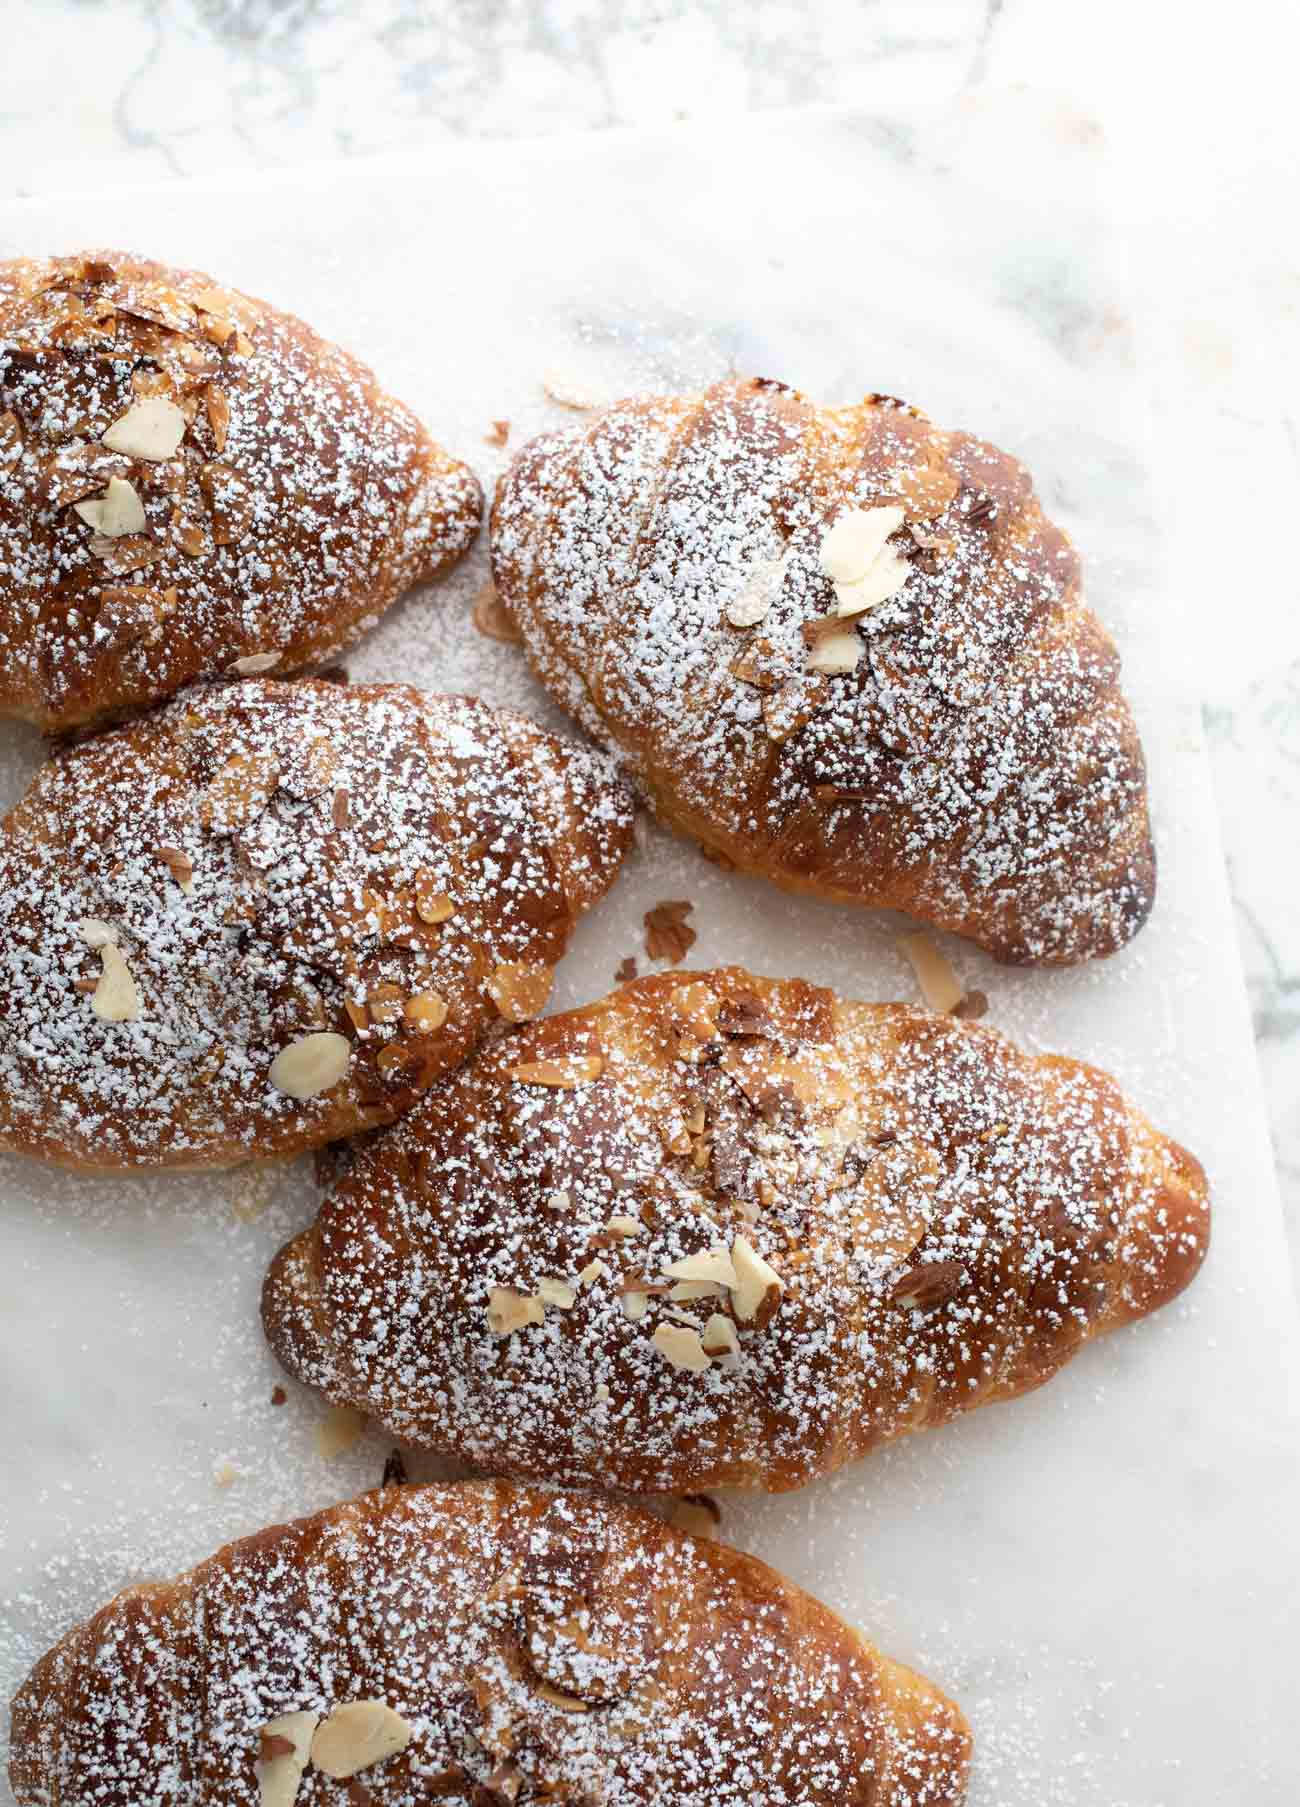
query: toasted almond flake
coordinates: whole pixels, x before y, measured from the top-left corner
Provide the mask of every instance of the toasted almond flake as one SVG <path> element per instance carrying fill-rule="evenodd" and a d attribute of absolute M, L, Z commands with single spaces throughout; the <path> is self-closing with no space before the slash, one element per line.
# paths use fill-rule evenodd
<path fill-rule="evenodd" d="M 890 549 L 880 556 L 864 578 L 853 584 L 836 584 L 837 613 L 840 617 L 859 616 L 897 595 L 907 583 L 911 570 L 908 561 Z"/>
<path fill-rule="evenodd" d="M 242 656 L 234 661 L 230 668 L 232 672 L 242 676 L 258 675 L 274 668 L 281 662 L 282 654 L 277 651 L 263 651 Z"/>
<path fill-rule="evenodd" d="M 376 986 L 367 994 L 366 1003 L 371 1020 L 376 1023 L 385 1024 L 397 1020 L 404 1012 L 404 1002 L 401 987 L 394 982 L 389 981 Z"/>
<path fill-rule="evenodd" d="M 534 1296 L 526 1296 L 506 1288 L 494 1288 L 490 1290 L 487 1311 L 488 1324 L 493 1335 L 499 1337 L 506 1336 L 531 1324 L 541 1324 L 544 1320 L 544 1307 L 541 1299 Z"/>
<path fill-rule="evenodd" d="M 679 964 L 697 938 L 695 930 L 685 920 L 694 908 L 688 900 L 666 900 L 657 904 L 644 914 L 647 956 L 653 960 L 665 959 L 674 964 Z"/>
<path fill-rule="evenodd" d="M 609 1218 L 606 1228 L 612 1234 L 621 1238 L 634 1237 L 643 1234 L 645 1227 L 641 1220 L 627 1215 L 617 1215 Z"/>
<path fill-rule="evenodd" d="M 562 1089 L 573 1089 L 598 1078 L 603 1070 L 603 1058 L 599 1056 L 569 1056 L 556 1060 L 543 1060 L 521 1063 L 510 1070 L 512 1078 L 521 1083 L 534 1084 Z"/>
<path fill-rule="evenodd" d="M 809 651 L 805 662 L 807 670 L 828 675 L 846 674 L 855 670 L 865 650 L 864 642 L 855 630 L 847 629 L 842 631 L 825 633 L 819 636 Z"/>
<path fill-rule="evenodd" d="M 899 943 L 911 964 L 926 1004 L 934 1011 L 945 1014 L 952 1012 L 963 1001 L 964 989 L 951 964 L 937 946 L 924 933 L 909 933 L 899 937 Z"/>
<path fill-rule="evenodd" d="M 881 506 L 868 509 L 852 508 L 842 511 L 821 542 L 820 555 L 823 572 L 836 583 L 854 584 L 865 576 L 881 554 L 890 535 L 903 525 L 904 509 L 896 506 Z"/>
<path fill-rule="evenodd" d="M 543 1010 L 550 996 L 554 982 L 554 968 L 542 962 L 508 962 L 497 966 L 488 984 L 488 991 L 499 1013 L 506 1021 L 515 1023 L 532 1020 Z"/>
<path fill-rule="evenodd" d="M 99 535 L 111 539 L 142 532 L 147 524 L 144 510 L 134 484 L 113 476 L 101 496 L 78 502 L 74 506 L 74 512 Z"/>
<path fill-rule="evenodd" d="M 101 436 L 101 443 L 107 448 L 129 456 L 162 463 L 174 456 L 184 436 L 187 424 L 184 413 L 175 403 L 161 396 L 151 396 L 137 401 Z"/>
<path fill-rule="evenodd" d="M 555 1277 L 545 1276 L 538 1282 L 537 1295 L 546 1304 L 553 1305 L 562 1310 L 571 1309 L 575 1303 L 577 1295 L 573 1287 Z"/>
<path fill-rule="evenodd" d="M 674 1302 L 685 1302 L 698 1299 L 719 1297 L 722 1291 L 721 1286 L 714 1282 L 698 1281 L 679 1281 L 672 1286 L 668 1295 Z"/>
<path fill-rule="evenodd" d="M 586 1287 L 592 1285 L 598 1278 L 608 1272 L 607 1264 L 600 1258 L 596 1256 L 578 1274 L 579 1285 Z"/>
<path fill-rule="evenodd" d="M 589 411 L 605 408 L 613 397 L 592 383 L 584 381 L 580 376 L 552 368 L 543 374 L 542 386 L 549 398 L 561 406 L 579 411 Z"/>
<path fill-rule="evenodd" d="M 710 1366 L 710 1359 L 703 1349 L 699 1333 L 696 1329 L 661 1323 L 656 1329 L 651 1340 L 661 1355 L 675 1368 L 693 1372 L 702 1372 Z"/>
<path fill-rule="evenodd" d="M 489 581 L 482 586 L 475 596 L 472 608 L 472 622 L 477 631 L 485 637 L 504 644 L 521 645 L 523 638 L 517 624 L 501 599 L 494 585 Z"/>
<path fill-rule="evenodd" d="M 347 1073 L 351 1057 L 351 1045 L 346 1037 L 331 1031 L 316 1031 L 297 1038 L 280 1051 L 271 1066 L 268 1078 L 272 1087 L 297 1100 L 307 1100 L 329 1090 L 341 1082 Z"/>
<path fill-rule="evenodd" d="M 101 974 L 90 1001 L 92 1009 L 101 1020 L 111 1022 L 137 1020 L 141 1012 L 138 988 L 124 956 L 114 941 L 106 940 L 98 949 L 102 964 Z"/>
<path fill-rule="evenodd" d="M 346 1405 L 333 1405 L 316 1428 L 314 1440 L 317 1452 L 324 1460 L 332 1460 L 353 1446 L 361 1436 L 365 1423 L 364 1415 L 354 1407 Z"/>
<path fill-rule="evenodd" d="M 763 1328 L 774 1312 L 784 1289 L 784 1284 L 777 1273 L 753 1248 L 746 1238 L 738 1237 L 733 1240 L 731 1253 L 738 1281 L 732 1291 L 733 1304 L 736 1314 L 742 1321 L 755 1323 L 758 1328 Z"/>
<path fill-rule="evenodd" d="M 734 1288 L 738 1285 L 738 1275 L 731 1256 L 725 1248 L 714 1248 L 683 1258 L 669 1265 L 664 1271 L 672 1278 L 684 1281 L 703 1281 Z"/>
<path fill-rule="evenodd" d="M 261 1758 L 258 1770 L 261 1807 L 292 1807 L 308 1760 L 312 1737 L 319 1722 L 317 1713 L 308 1711 L 288 1714 L 271 1721 L 261 1730 L 259 1747 Z"/>
<path fill-rule="evenodd" d="M 670 1522 L 678 1528 L 696 1537 L 709 1539 L 717 1537 L 721 1516 L 720 1509 L 708 1496 L 700 1495 L 674 1499 L 668 1503 L 666 1514 Z"/>
<path fill-rule="evenodd" d="M 229 317 L 234 305 L 234 298 L 226 292 L 218 288 L 211 286 L 202 289 L 188 297 L 192 306 L 208 314 Z"/>
<path fill-rule="evenodd" d="M 364 1699 L 346 1703 L 335 1710 L 316 1731 L 311 1741 L 310 1754 L 313 1766 L 332 1778 L 345 1779 L 402 1751 L 410 1742 L 413 1728 L 382 1699 Z"/>
<path fill-rule="evenodd" d="M 233 833 L 244 827 L 265 808 L 279 783 L 280 773 L 278 763 L 268 752 L 233 755 L 209 782 L 200 805 L 200 816 L 204 826 L 220 833 Z"/>
<path fill-rule="evenodd" d="M 229 403 L 224 391 L 216 384 L 209 382 L 205 388 L 204 394 L 206 411 L 218 455 L 224 451 L 227 439 L 230 416 Z"/>
<path fill-rule="evenodd" d="M 536 1691 L 539 1697 L 563 1712 L 573 1714 L 589 1712 L 589 1703 L 578 1698 L 562 1692 L 546 1682 L 541 1682 Z"/>
<path fill-rule="evenodd" d="M 189 856 L 181 849 L 169 846 L 160 846 L 154 850 L 157 857 L 172 874 L 184 894 L 192 895 L 194 890 L 193 879 L 193 865 Z"/>
<path fill-rule="evenodd" d="M 89 918 L 80 920 L 79 934 L 87 946 L 93 949 L 100 949 L 108 943 L 116 943 L 118 932 L 115 926 L 100 919 Z"/>
<path fill-rule="evenodd" d="M 727 621 L 735 627 L 748 627 L 756 625 L 764 619 L 781 588 L 786 562 L 785 557 L 757 563 L 750 569 L 743 587 L 729 602 L 725 611 Z"/>
<path fill-rule="evenodd" d="M 702 1346 L 706 1354 L 714 1359 L 739 1353 L 739 1342 L 735 1326 L 730 1318 L 720 1313 L 713 1313 L 707 1321 L 702 1336 Z"/>
<path fill-rule="evenodd" d="M 645 1292 L 625 1292 L 622 1297 L 622 1310 L 625 1317 L 634 1322 L 642 1319 L 648 1311 L 651 1297 Z"/>
<path fill-rule="evenodd" d="M 454 914 L 455 905 L 446 894 L 437 889 L 434 875 L 426 869 L 420 869 L 414 876 L 413 885 L 416 903 L 416 913 L 422 921 L 428 924 L 438 924 L 450 918 Z"/>
<path fill-rule="evenodd" d="M 448 1005 L 440 995 L 432 991 L 415 994 L 408 999 L 402 1009 L 405 1017 L 418 1033 L 432 1033 L 445 1023 L 448 1013 Z"/>

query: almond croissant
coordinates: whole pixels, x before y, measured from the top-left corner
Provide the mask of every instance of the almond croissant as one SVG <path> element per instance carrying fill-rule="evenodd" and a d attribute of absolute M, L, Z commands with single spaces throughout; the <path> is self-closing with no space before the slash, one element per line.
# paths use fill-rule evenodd
<path fill-rule="evenodd" d="M 460 697 L 426 697 L 404 686 L 251 680 L 191 690 L 155 714 L 84 741 L 48 762 L 0 830 L 0 1147 L 85 1168 L 200 1167 L 293 1153 L 392 1119 L 433 1079 L 463 1058 L 490 1028 L 540 1011 L 576 919 L 608 888 L 631 837 L 631 802 L 603 755 L 567 745 L 521 716 Z"/>
<path fill-rule="evenodd" d="M 491 533 L 495 582 L 541 680 L 592 735 L 618 749 L 661 818 L 735 867 L 832 900 L 897 908 L 973 939 L 1004 961 L 1063 965 L 1116 951 L 1141 927 L 1153 903 L 1155 876 L 1140 740 L 1117 683 L 1117 652 L 1080 597 L 1078 559 L 1066 536 L 1045 518 L 1021 464 L 971 435 L 938 431 L 918 410 L 880 395 L 846 410 L 819 409 L 781 383 L 730 379 L 698 395 L 628 399 L 570 431 L 547 433 L 523 449 L 498 488 Z"/>
<path fill-rule="evenodd" d="M 406 1120 L 360 1151 L 309 1229 L 278 1254 L 263 1289 L 263 1321 L 273 1348 L 290 1371 L 415 1442 L 453 1452 L 475 1467 L 527 1478 L 675 1493 L 722 1485 L 791 1489 L 893 1438 L 1044 1383 L 1090 1338 L 1147 1314 L 1179 1293 L 1199 1267 L 1208 1239 L 1207 1184 L 1195 1159 L 1153 1129 L 1104 1073 L 1065 1058 L 1025 1056 L 997 1031 L 906 1006 L 846 1002 L 801 980 L 771 981 L 732 968 L 658 975 L 629 984 L 596 1005 L 523 1027 L 430 1091 Z"/>
<path fill-rule="evenodd" d="M 961 1713 L 932 1683 L 884 1657 L 824 1607 L 756 1559 L 672 1529 L 646 1512 L 592 1497 L 558 1495 L 496 1483 L 385 1489 L 230 1545 L 176 1580 L 131 1586 L 42 1658 L 13 1701 L 10 1771 L 17 1807 L 277 1807 L 343 1807 L 346 1802 L 403 1807 L 444 1799 L 488 1807 L 529 1807 L 545 1801 L 615 1807 L 954 1807 L 963 1799 L 971 1739 Z"/>
<path fill-rule="evenodd" d="M 50 732 L 117 714 L 172 694 L 190 680 L 231 670 L 287 670 L 332 653 L 378 616 L 404 590 L 431 577 L 473 543 L 481 518 L 481 490 L 471 471 L 439 448 L 409 411 L 380 390 L 371 372 L 293 317 L 196 273 L 113 251 L 61 258 L 0 262 L 0 632 L 0 713 L 23 716 Z"/>

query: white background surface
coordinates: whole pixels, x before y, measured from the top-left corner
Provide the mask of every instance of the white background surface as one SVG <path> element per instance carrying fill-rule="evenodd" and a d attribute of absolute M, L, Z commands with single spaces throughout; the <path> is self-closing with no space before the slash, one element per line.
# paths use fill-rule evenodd
<path fill-rule="evenodd" d="M 956 963 L 992 999 L 992 1020 L 1026 1042 L 1095 1058 L 1207 1163 L 1216 1194 L 1216 1240 L 1205 1273 L 1180 1305 L 1088 1352 L 1039 1395 L 903 1446 L 801 1496 L 725 1506 L 725 1533 L 778 1563 L 949 1688 L 973 1717 L 979 1743 L 976 1807 L 1293 1807 L 1300 1781 L 1293 1722 L 1300 1649 L 1297 1328 L 1196 707 L 1167 658 L 1169 620 L 1198 626 L 1197 599 L 1170 587 L 1162 419 L 1147 416 L 1129 239 L 1106 221 L 1091 163 L 1011 110 L 961 119 L 914 114 L 905 151 L 860 116 L 833 114 L 699 135 L 483 150 L 208 190 L 48 199 L 0 216 L 0 255 L 91 241 L 134 242 L 276 299 L 358 351 L 489 481 L 499 460 L 481 441 L 493 418 L 511 418 L 514 444 L 553 415 L 538 386 L 549 365 L 605 375 L 614 390 L 741 367 L 792 380 L 831 402 L 859 395 L 865 381 L 918 401 L 945 422 L 973 424 L 1032 463 L 1047 505 L 1080 540 L 1094 603 L 1119 636 L 1151 763 L 1162 894 L 1152 924 L 1122 957 L 1078 973 L 1015 975 L 962 948 Z M 252 1225 L 232 1215 L 233 1178 L 115 1184 L 47 1176 L 9 1162 L 0 1275 L 0 1405 L 8 1437 L 3 1687 L 56 1635 L 125 1580 L 172 1571 L 238 1534 L 374 1482 L 385 1450 L 375 1439 L 327 1465 L 312 1447 L 321 1404 L 293 1386 L 284 1409 L 268 1403 L 278 1376 L 256 1329 L 256 1294 L 267 1256 L 311 1211 L 310 1187 L 293 1178 Z M 605 906 L 586 921 L 562 975 L 561 1004 L 597 995 L 641 939 L 641 911 L 662 896 L 695 899 L 699 963 L 728 957 L 821 979 L 858 996 L 912 995 L 888 934 L 861 913 L 793 903 L 654 836 Z M 394 612 L 350 662 L 356 675 L 401 675 L 547 711 L 516 653 L 476 638 L 466 619 L 481 565 Z M 1006 171 L 1030 159 L 1056 183 L 1052 213 L 1007 192 Z M 12 729 L 0 744 L 11 795 L 36 744 Z"/>

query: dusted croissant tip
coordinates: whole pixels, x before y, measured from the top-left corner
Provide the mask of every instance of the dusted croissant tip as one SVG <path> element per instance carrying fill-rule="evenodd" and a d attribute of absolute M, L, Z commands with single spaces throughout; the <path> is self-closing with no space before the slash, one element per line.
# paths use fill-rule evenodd
<path fill-rule="evenodd" d="M 1145 1192 L 1122 1228 L 1119 1256 L 1123 1277 L 1123 1318 L 1128 1321 L 1139 1319 L 1174 1301 L 1196 1278 L 1208 1251 L 1211 1232 L 1211 1209 L 1208 1179 L 1199 1161 L 1179 1143 L 1148 1129 L 1147 1147 L 1156 1170 L 1155 1183 Z"/>
<path fill-rule="evenodd" d="M 917 1776 L 925 1776 L 927 1807 L 959 1807 L 965 1801 L 973 1752 L 973 1734 L 964 1713 L 932 1681 L 891 1658 L 879 1662 L 879 1704 L 883 1723 L 880 1747 L 883 1756 L 881 1781 L 884 1798 L 906 1800 Z M 888 1791 L 897 1788 L 897 1797 Z"/>

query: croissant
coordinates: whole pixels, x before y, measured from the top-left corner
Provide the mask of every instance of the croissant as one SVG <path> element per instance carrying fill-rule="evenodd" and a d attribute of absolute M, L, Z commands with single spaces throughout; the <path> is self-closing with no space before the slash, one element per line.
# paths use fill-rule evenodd
<path fill-rule="evenodd" d="M 839 1807 L 955 1807 L 963 1799 L 971 1739 L 961 1712 L 928 1681 L 881 1655 L 819 1603 L 754 1558 L 674 1529 L 644 1511 L 597 1498 L 559 1495 L 494 1483 L 387 1488 L 230 1545 L 180 1578 L 129 1587 L 40 1660 L 13 1702 L 10 1774 L 17 1807 L 137 1807 L 144 1801 L 314 1807 L 350 1801 L 385 1807 L 447 1798 L 486 1807 L 529 1807 L 540 1801 L 681 1807 L 738 1807 L 741 1802 Z"/>
<path fill-rule="evenodd" d="M 494 581 L 541 681 L 593 736 L 617 749 L 659 816 L 731 866 L 828 899 L 898 909 L 973 939 L 1003 961 L 1061 965 L 1115 952 L 1141 927 L 1153 903 L 1155 875 L 1141 744 L 1117 682 L 1117 651 L 1080 598 L 1078 557 L 1064 534 L 1045 518 L 1021 464 L 968 434 L 938 431 L 920 411 L 882 395 L 842 410 L 820 409 L 780 382 L 729 379 L 697 395 L 634 398 L 526 446 L 501 481 L 491 521 Z"/>
<path fill-rule="evenodd" d="M 390 1120 L 491 1029 L 540 1011 L 576 919 L 608 888 L 631 837 L 631 802 L 604 755 L 569 746 L 519 715 L 461 697 L 426 697 L 404 686 L 246 680 L 194 689 L 151 715 L 83 741 L 48 762 L 0 829 L 0 1147 L 82 1168 L 201 1167 L 290 1154 Z"/>
<path fill-rule="evenodd" d="M 660 974 L 626 985 L 595 1005 L 519 1028 L 427 1094 L 409 1117 L 358 1154 L 308 1229 L 278 1253 L 263 1288 L 263 1327 L 287 1369 L 412 1441 L 453 1452 L 476 1468 L 547 1481 L 677 1493 L 722 1486 L 792 1489 L 891 1439 L 1044 1383 L 1090 1338 L 1145 1315 L 1174 1297 L 1194 1275 L 1208 1244 L 1207 1184 L 1195 1159 L 1153 1129 L 1105 1074 L 1064 1057 L 1024 1055 L 993 1029 L 904 1006 L 848 1002 L 801 980 L 765 980 L 736 968 Z"/>
<path fill-rule="evenodd" d="M 6 554 L 0 574 L 0 713 L 24 717 L 51 733 L 109 717 L 170 695 L 191 680 L 228 671 L 286 670 L 331 654 L 377 617 L 403 590 L 430 578 L 473 543 L 483 510 L 480 486 L 470 470 L 438 447 L 408 410 L 380 390 L 371 372 L 293 317 L 196 273 L 108 250 L 63 258 L 0 261 L 0 535 Z"/>

